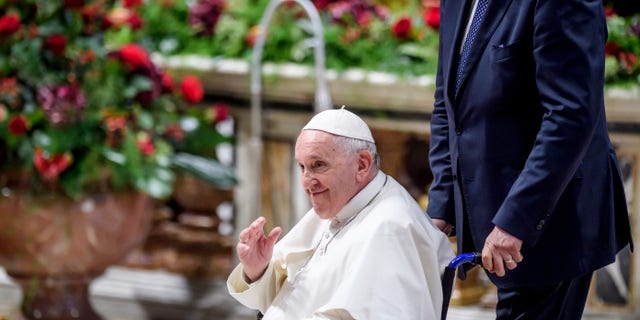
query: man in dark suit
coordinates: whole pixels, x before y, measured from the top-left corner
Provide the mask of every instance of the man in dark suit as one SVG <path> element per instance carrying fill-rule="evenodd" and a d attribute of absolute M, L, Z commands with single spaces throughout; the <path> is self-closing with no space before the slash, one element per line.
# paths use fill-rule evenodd
<path fill-rule="evenodd" d="M 608 136 L 604 108 L 603 88 L 604 76 L 604 47 L 607 35 L 602 0 L 442 0 L 439 57 L 434 109 L 431 120 L 431 142 L 429 160 L 435 178 L 430 189 L 427 212 L 442 231 L 457 236 L 458 252 L 481 251 L 483 264 L 489 277 L 498 289 L 497 319 L 581 319 L 593 271 L 613 262 L 618 251 L 631 243 L 629 217 L 617 159 Z"/>

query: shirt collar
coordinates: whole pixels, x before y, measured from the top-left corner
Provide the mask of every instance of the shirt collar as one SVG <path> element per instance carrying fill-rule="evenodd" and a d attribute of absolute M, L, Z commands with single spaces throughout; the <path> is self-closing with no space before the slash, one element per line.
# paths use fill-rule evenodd
<path fill-rule="evenodd" d="M 336 217 L 331 220 L 330 226 L 330 230 L 335 231 L 341 228 L 352 218 L 366 207 L 380 191 L 384 185 L 386 180 L 386 175 L 380 170 L 371 182 L 370 182 L 358 193 L 337 213 Z"/>

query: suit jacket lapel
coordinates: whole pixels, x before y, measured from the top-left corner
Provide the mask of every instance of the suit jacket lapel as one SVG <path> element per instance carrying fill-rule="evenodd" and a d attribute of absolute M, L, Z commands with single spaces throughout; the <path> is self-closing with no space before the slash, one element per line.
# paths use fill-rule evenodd
<path fill-rule="evenodd" d="M 462 73 L 462 87 L 464 83 L 470 72 L 478 62 L 482 54 L 487 46 L 489 41 L 503 17 L 512 1 L 513 0 L 489 0 L 487 10 L 485 14 L 484 19 L 480 25 L 476 38 L 470 52 Z M 464 23 L 462 24 L 464 27 L 458 30 L 458 38 L 462 36 L 466 27 L 467 19 L 462 19 Z M 455 78 L 455 71 L 452 72 L 453 78 Z"/>

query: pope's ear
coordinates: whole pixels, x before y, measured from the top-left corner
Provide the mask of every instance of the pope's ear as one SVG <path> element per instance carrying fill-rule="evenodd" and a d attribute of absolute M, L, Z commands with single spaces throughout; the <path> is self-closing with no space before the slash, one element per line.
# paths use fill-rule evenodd
<path fill-rule="evenodd" d="M 358 154 L 358 173 L 361 174 L 368 174 L 372 168 L 373 164 L 373 156 L 370 151 L 366 150 L 361 150 Z"/>

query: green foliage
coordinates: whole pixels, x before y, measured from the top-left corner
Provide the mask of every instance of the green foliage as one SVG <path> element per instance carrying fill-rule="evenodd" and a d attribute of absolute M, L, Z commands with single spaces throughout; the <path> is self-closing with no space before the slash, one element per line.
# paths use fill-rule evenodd
<path fill-rule="evenodd" d="M 232 141 L 217 131 L 216 124 L 226 119 L 228 106 L 219 103 L 215 110 L 200 105 L 202 86 L 197 77 L 187 85 L 180 83 L 173 84 L 173 78 L 152 61 L 145 47 L 161 34 L 163 42 L 169 41 L 173 35 L 186 40 L 195 34 L 184 25 L 188 9 L 184 2 L 176 1 L 172 13 L 165 16 L 166 8 L 150 4 L 144 12 L 164 21 L 141 30 L 135 20 L 142 7 L 124 7 L 125 1 L 88 1 L 77 7 L 66 1 L 27 0 L 0 3 L 0 130 L 0 169 L 3 174 L 14 170 L 23 174 L 35 191 L 49 190 L 77 198 L 88 192 L 107 187 L 139 190 L 155 198 L 165 198 L 172 193 L 174 185 L 174 170 L 188 165 L 175 166 L 173 158 L 179 153 L 182 160 L 187 153 L 200 163 L 207 163 L 215 169 L 211 173 L 193 169 L 187 171 L 208 182 L 229 187 L 234 183 L 232 170 L 216 162 L 214 150 L 219 143 Z M 181 42 L 181 49 L 188 49 L 190 44 Z M 2 174 L 0 181 L 5 188 L 7 181 Z"/>

